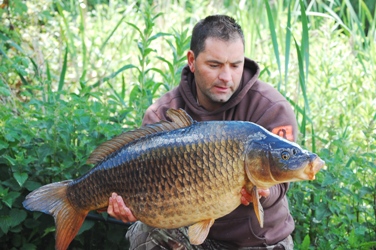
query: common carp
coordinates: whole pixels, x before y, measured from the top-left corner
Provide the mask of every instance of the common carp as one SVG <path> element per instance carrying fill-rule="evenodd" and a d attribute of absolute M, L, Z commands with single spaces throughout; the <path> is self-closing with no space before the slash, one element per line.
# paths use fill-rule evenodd
<path fill-rule="evenodd" d="M 251 122 L 233 121 L 218 121 L 196 122 L 183 110 L 169 109 L 167 114 L 171 121 L 163 121 L 124 133 L 104 143 L 94 150 L 88 159 L 88 163 L 96 163 L 95 167 L 86 174 L 77 179 L 53 183 L 41 187 L 28 194 L 23 204 L 25 208 L 32 211 L 40 211 L 54 216 L 56 228 L 55 236 L 56 240 L 55 248 L 60 250 L 67 249 L 70 243 L 76 235 L 89 211 L 107 208 L 109 198 L 114 191 L 121 196 L 136 218 L 153 227 L 170 229 L 189 226 L 188 234 L 192 244 L 202 244 L 215 220 L 231 212 L 241 204 L 241 189 L 245 186 L 248 192 L 253 193 L 255 212 L 262 227 L 263 211 L 258 199 L 257 188 L 268 188 L 279 183 L 315 179 L 315 175 L 325 164 L 318 156 L 303 149 L 298 145 L 273 134 L 260 126 Z"/>

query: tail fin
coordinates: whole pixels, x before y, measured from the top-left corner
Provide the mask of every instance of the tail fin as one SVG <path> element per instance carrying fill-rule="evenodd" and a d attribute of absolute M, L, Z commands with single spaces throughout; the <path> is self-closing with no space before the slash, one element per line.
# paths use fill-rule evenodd
<path fill-rule="evenodd" d="M 55 220 L 56 230 L 55 236 L 56 242 L 54 247 L 58 250 L 63 250 L 67 249 L 69 245 L 78 232 L 86 216 L 89 211 L 84 211 L 73 207 L 67 197 L 67 189 L 68 185 L 71 181 L 67 181 L 52 183 L 39 188 L 28 195 L 23 203 L 23 206 L 30 211 L 39 211 L 53 216 Z"/>

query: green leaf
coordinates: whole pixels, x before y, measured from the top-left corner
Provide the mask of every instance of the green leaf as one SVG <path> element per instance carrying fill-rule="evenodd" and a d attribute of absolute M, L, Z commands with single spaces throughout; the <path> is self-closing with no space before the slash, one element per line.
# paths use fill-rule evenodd
<path fill-rule="evenodd" d="M 8 160 L 9 163 L 13 166 L 17 165 L 16 164 L 16 160 L 12 158 L 12 157 L 8 155 L 4 155 L 3 157 Z"/>
<path fill-rule="evenodd" d="M 3 149 L 5 149 L 9 147 L 9 144 L 4 141 L 0 141 L 0 150 Z"/>
<path fill-rule="evenodd" d="M 27 214 L 25 210 L 17 209 L 16 208 L 11 210 L 10 211 L 10 215 L 12 219 L 12 226 L 17 226 L 26 219 Z"/>
<path fill-rule="evenodd" d="M 287 90 L 288 78 L 288 72 L 289 66 L 288 68 L 290 55 L 291 39 L 291 17 L 291 2 L 290 0 L 288 7 L 288 17 L 286 31 L 285 50 L 285 91 Z"/>
<path fill-rule="evenodd" d="M 4 188 L 1 184 L 0 186 L 0 197 L 4 197 L 3 196 L 8 194 L 9 188 Z"/>
<path fill-rule="evenodd" d="M 20 250 L 36 250 L 37 248 L 37 246 L 31 243 L 23 243 L 22 248 L 21 246 Z"/>
<path fill-rule="evenodd" d="M 0 86 L 0 96 L 6 96 L 7 97 L 11 95 L 11 93 L 8 88 L 7 88 Z"/>
<path fill-rule="evenodd" d="M 25 182 L 28 178 L 28 174 L 26 173 L 19 173 L 17 172 L 13 174 L 14 177 L 20 186 L 21 188 Z"/>
<path fill-rule="evenodd" d="M 33 218 L 28 218 L 24 221 L 23 225 L 27 228 L 31 229 L 36 228 L 41 224 L 39 220 L 35 220 L 35 218 L 31 219 Z"/>
<path fill-rule="evenodd" d="M 321 184 L 322 187 L 327 187 L 325 186 L 333 185 L 333 183 L 336 183 L 336 180 L 332 173 L 326 171 L 322 173 L 325 173 L 325 175 L 324 179 Z"/>
<path fill-rule="evenodd" d="M 14 202 L 20 195 L 20 193 L 18 192 L 11 192 L 7 193 L 7 194 L 3 196 L 2 201 L 10 208 L 12 208 Z"/>
<path fill-rule="evenodd" d="M 152 36 L 147 40 L 150 41 L 151 41 L 156 39 L 160 37 L 167 36 L 172 36 L 172 34 L 168 33 L 158 32 L 158 33 Z"/>
<path fill-rule="evenodd" d="M 24 183 L 24 187 L 29 191 L 32 191 L 40 187 L 41 185 L 41 183 L 34 181 L 28 180 Z"/>
<path fill-rule="evenodd" d="M 0 215 L 0 229 L 6 234 L 8 233 L 10 225 L 10 216 L 4 215 Z"/>
<path fill-rule="evenodd" d="M 0 40 L 6 41 L 10 39 L 2 33 L 0 33 Z"/>
<path fill-rule="evenodd" d="M 376 245 L 376 241 L 369 241 L 371 242 L 366 242 L 362 243 L 359 245 L 361 248 L 362 249 L 373 249 L 370 247 L 375 247 Z"/>
<path fill-rule="evenodd" d="M 274 22 L 273 17 L 271 10 L 270 5 L 268 0 L 264 0 L 266 7 L 267 14 L 268 18 L 269 26 L 269 30 L 271 34 L 272 43 L 275 57 L 276 59 L 280 77 L 278 85 L 278 89 L 280 89 L 281 79 L 281 66 L 279 54 L 279 50 L 277 38 L 277 34 L 276 34 Z"/>
<path fill-rule="evenodd" d="M 17 226 L 26 219 L 27 214 L 26 211 L 18 209 L 14 209 L 10 210 L 9 214 L 1 214 L 0 217 L 0 227 L 3 232 L 6 233 L 10 230 L 9 229 L 15 226 Z"/>
<path fill-rule="evenodd" d="M 304 239 L 300 248 L 302 250 L 308 250 L 310 245 L 310 238 L 308 234 L 304 237 Z"/>
<path fill-rule="evenodd" d="M 137 25 L 129 22 L 126 22 L 126 23 L 138 31 L 139 35 L 140 35 L 142 40 L 144 40 L 144 36 L 142 32 L 138 27 Z"/>
<path fill-rule="evenodd" d="M 301 55 L 304 60 L 305 64 L 305 70 L 306 74 L 305 75 L 307 79 L 306 80 L 308 79 L 309 58 L 309 38 L 308 25 L 308 21 L 304 4 L 302 0 L 300 0 L 300 9 L 302 24 L 302 31 L 301 50 Z"/>
<path fill-rule="evenodd" d="M 100 47 L 100 51 L 103 51 L 105 47 L 110 39 L 115 33 L 115 32 L 118 28 L 125 18 L 126 16 L 124 15 L 117 23 L 114 28 L 109 35 L 105 40 L 103 43 Z"/>
<path fill-rule="evenodd" d="M 42 162 L 44 161 L 46 157 L 52 155 L 54 152 L 52 147 L 48 144 L 41 144 L 43 145 L 39 146 L 37 150 L 38 156 L 39 161 Z"/>
<path fill-rule="evenodd" d="M 28 10 L 27 6 L 23 1 L 19 0 L 13 0 L 14 2 L 13 4 L 14 8 L 14 12 L 21 15 Z"/>
<path fill-rule="evenodd" d="M 85 220 L 78 233 L 76 234 L 79 235 L 84 232 L 91 229 L 95 224 L 95 222 L 91 220 Z"/>
<path fill-rule="evenodd" d="M 50 226 L 52 227 L 49 227 L 45 229 L 43 234 L 42 237 L 44 237 L 50 233 L 53 232 L 55 232 L 56 228 L 55 226 Z"/>
<path fill-rule="evenodd" d="M 93 84 L 92 87 L 92 88 L 97 87 L 103 82 L 105 82 L 117 76 L 117 75 L 125 70 L 133 68 L 138 68 L 134 65 L 132 64 L 128 64 L 122 67 L 118 70 L 110 75 L 105 77 L 99 81 Z"/>
<path fill-rule="evenodd" d="M 64 59 L 62 68 L 59 81 L 58 90 L 59 91 L 61 91 L 63 89 L 67 67 L 68 59 L 67 61 L 68 55 L 68 46 L 66 46 L 64 55 Z"/>
<path fill-rule="evenodd" d="M 316 217 L 317 221 L 321 221 L 327 218 L 332 214 L 330 210 L 328 209 L 328 205 L 323 203 L 319 203 L 321 204 L 318 204 L 316 211 Z"/>
<path fill-rule="evenodd" d="M 348 239 L 348 243 L 349 241 L 350 246 L 354 247 L 358 245 L 357 242 L 358 244 L 358 236 L 357 238 L 354 228 L 350 233 Z"/>
<path fill-rule="evenodd" d="M 369 187 L 364 186 L 360 188 L 359 193 L 360 198 L 364 197 L 366 195 L 372 195 L 374 192 L 374 188 L 371 188 Z"/>

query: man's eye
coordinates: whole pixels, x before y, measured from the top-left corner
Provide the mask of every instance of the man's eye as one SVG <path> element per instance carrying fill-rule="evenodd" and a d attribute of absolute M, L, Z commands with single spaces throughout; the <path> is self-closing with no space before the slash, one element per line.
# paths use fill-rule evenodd
<path fill-rule="evenodd" d="M 212 67 L 210 68 L 217 68 L 219 66 L 215 64 L 216 65 L 212 64 L 208 66 Z"/>

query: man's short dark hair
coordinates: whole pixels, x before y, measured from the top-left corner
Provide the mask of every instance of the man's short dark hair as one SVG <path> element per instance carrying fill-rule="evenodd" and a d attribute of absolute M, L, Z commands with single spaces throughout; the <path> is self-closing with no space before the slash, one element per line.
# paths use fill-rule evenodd
<path fill-rule="evenodd" d="M 193 29 L 190 47 L 196 58 L 205 48 L 205 43 L 206 39 L 210 37 L 217 38 L 221 40 L 226 41 L 234 40 L 240 38 L 241 38 L 244 46 L 244 35 L 241 27 L 233 18 L 226 15 L 212 15 L 201 20 L 195 25 Z"/>

